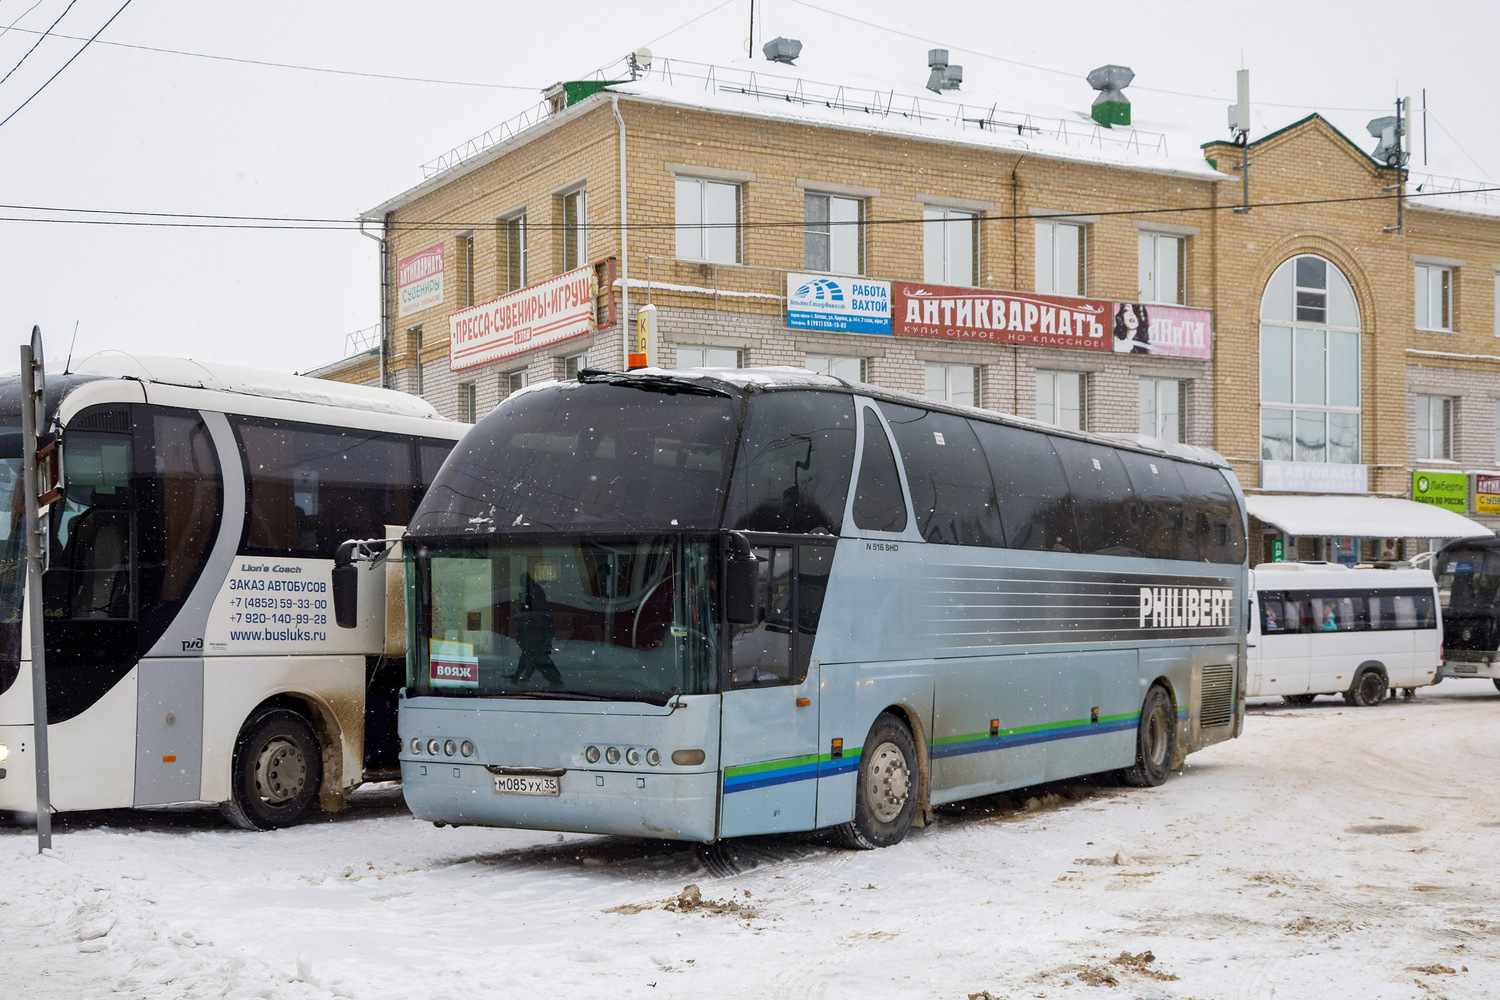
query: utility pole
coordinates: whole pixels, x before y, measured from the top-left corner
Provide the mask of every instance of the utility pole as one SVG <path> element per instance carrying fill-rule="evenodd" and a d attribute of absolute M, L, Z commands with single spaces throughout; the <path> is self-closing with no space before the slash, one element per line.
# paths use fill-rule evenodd
<path fill-rule="evenodd" d="M 38 854 L 52 847 L 45 652 L 42 583 L 44 548 L 41 523 L 37 469 L 37 441 L 39 426 L 45 419 L 43 399 L 44 371 L 40 330 L 34 326 L 31 343 L 20 347 L 22 451 L 24 502 L 27 543 L 27 583 L 25 601 L 28 609 L 32 671 L 33 711 Z"/>

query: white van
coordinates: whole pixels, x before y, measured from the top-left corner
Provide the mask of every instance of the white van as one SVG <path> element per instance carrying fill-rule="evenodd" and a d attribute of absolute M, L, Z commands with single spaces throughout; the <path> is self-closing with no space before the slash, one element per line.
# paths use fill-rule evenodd
<path fill-rule="evenodd" d="M 1289 704 L 1309 704 L 1318 694 L 1341 694 L 1350 705 L 1375 705 L 1392 689 L 1410 689 L 1435 683 L 1441 662 L 1442 636 L 1436 581 L 1430 571 L 1414 569 L 1354 569 L 1323 563 L 1262 563 L 1252 571 L 1252 606 L 1245 697 L 1280 695 Z"/>

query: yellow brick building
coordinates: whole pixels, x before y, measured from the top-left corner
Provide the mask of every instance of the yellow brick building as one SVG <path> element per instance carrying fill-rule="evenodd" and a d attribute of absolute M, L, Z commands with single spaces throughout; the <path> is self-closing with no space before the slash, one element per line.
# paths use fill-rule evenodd
<path fill-rule="evenodd" d="M 636 311 L 655 305 L 657 365 L 805 365 L 874 383 L 1101 432 L 1147 433 L 1224 453 L 1250 495 L 1411 497 L 1415 472 L 1483 472 L 1500 464 L 1500 352 L 1496 291 L 1500 259 L 1500 207 L 1461 193 L 1434 199 L 1315 114 L 1254 139 L 1244 149 L 1224 140 L 1188 148 L 1143 130 L 1016 117 L 924 98 L 793 87 L 684 65 L 632 81 L 567 84 L 531 120 L 441 162 L 431 178 L 366 213 L 383 227 L 382 349 L 325 367 L 324 376 L 419 392 L 450 416 L 473 419 L 528 382 L 568 377 L 582 367 L 622 368 Z M 840 332 L 788 325 L 789 275 L 824 274 L 909 282 L 1208 311 L 1213 332 L 1211 357 L 1189 357 L 975 340 Z M 473 366 L 450 354 L 450 318 L 590 264 L 598 292 L 587 327 L 537 348 L 518 343 Z M 1252 562 L 1271 558 L 1273 538 L 1309 559 L 1388 556 L 1386 538 L 1367 535 L 1343 552 L 1335 530 L 1296 530 L 1310 519 L 1257 520 Z M 408 260 L 441 254 L 441 287 L 406 283 Z M 1242 156 L 1250 158 L 1250 211 L 1240 211 Z"/>

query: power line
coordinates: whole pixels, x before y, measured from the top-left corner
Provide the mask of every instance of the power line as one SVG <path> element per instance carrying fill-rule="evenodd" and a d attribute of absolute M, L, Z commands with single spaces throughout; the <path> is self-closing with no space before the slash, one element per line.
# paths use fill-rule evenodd
<path fill-rule="evenodd" d="M 0 216 L 0 222 L 33 222 L 58 224 L 220 229 L 357 231 L 371 220 L 304 217 L 250 216 L 87 209 L 0 204 L 0 210 L 126 216 L 122 218 L 70 218 L 29 215 Z M 1444 191 L 1393 193 L 1335 198 L 1316 198 L 1250 203 L 1251 210 L 1404 200 L 1500 193 L 1500 185 Z M 1244 207 L 1238 202 L 1220 204 L 1168 207 L 1145 207 L 1048 213 L 1046 219 L 1061 220 L 1078 217 L 1111 217 L 1237 211 Z M 717 224 L 627 223 L 626 231 L 653 231 L 687 229 L 761 229 L 806 228 L 806 219 L 747 221 Z M 448 231 L 483 228 L 494 223 L 494 219 L 476 223 L 453 220 L 398 222 L 389 223 L 393 230 L 405 232 Z M 829 225 L 897 226 L 930 224 L 930 219 L 913 217 L 822 223 Z M 575 225 L 553 224 L 528 224 L 531 229 L 619 231 L 617 222 Z M 1037 219 L 1028 213 L 1023 215 L 984 215 L 976 218 L 979 223 L 1011 222 Z"/>
<path fill-rule="evenodd" d="M 5 73 L 4 77 L 0 77 L 0 85 L 10 78 L 13 73 L 23 65 L 42 43 L 46 36 L 45 31 L 11 69 Z M 70 0 L 66 8 L 48 28 L 49 32 L 54 27 L 71 11 L 77 0 Z M 27 29 L 19 29 L 25 31 Z"/>
<path fill-rule="evenodd" d="M 868 27 L 928 44 L 939 45 L 994 61 L 1027 69 L 1066 77 L 1075 80 L 1082 79 L 1083 75 L 1076 72 L 1012 59 L 930 38 L 862 19 L 800 0 L 789 0 L 793 4 Z M 1355 113 L 1384 113 L 1386 109 L 1370 108 L 1331 107 L 1316 105 L 1278 103 L 1258 100 L 1251 103 L 1265 107 Z M 1229 102 L 1230 98 L 1154 87 L 1138 84 L 1131 84 L 1134 90 L 1219 102 Z"/>
<path fill-rule="evenodd" d="M 223 55 L 106 40 L 98 44 L 128 49 L 249 65 L 357 77 L 406 82 L 538 92 L 544 88 L 526 86 L 418 77 L 331 68 Z M 83 41 L 81 37 L 21 28 L 15 30 L 54 38 Z"/>
<path fill-rule="evenodd" d="M 0 37 L 9 32 L 18 23 L 44 2 L 44 0 L 35 0 L 35 2 L 11 22 L 2 30 L 0 30 Z"/>
<path fill-rule="evenodd" d="M 112 17 L 102 26 L 55 72 L 20 105 L 0 122 L 1 128 L 18 114 L 25 107 L 78 58 L 103 31 L 128 7 L 132 0 L 125 0 Z"/>
<path fill-rule="evenodd" d="M 650 40 L 644 44 L 648 46 L 681 30 L 734 2 L 734 0 L 724 0 L 724 1 L 675 27 Z"/>

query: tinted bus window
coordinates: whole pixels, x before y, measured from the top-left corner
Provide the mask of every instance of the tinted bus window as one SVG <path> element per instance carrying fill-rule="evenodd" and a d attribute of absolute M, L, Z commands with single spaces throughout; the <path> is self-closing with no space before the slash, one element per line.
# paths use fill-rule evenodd
<path fill-rule="evenodd" d="M 1081 552 L 1127 556 L 1140 554 L 1139 511 L 1123 464 L 1117 451 L 1100 445 L 1059 437 L 1053 440 L 1072 491 L 1074 516 Z"/>
<path fill-rule="evenodd" d="M 776 392 L 759 394 L 750 400 L 731 488 L 726 524 L 738 530 L 799 533 L 820 532 L 840 534 L 852 469 L 856 438 L 853 397 L 836 392 Z"/>
<path fill-rule="evenodd" d="M 233 417 L 249 483 L 247 522 L 242 550 L 248 554 L 330 557 L 344 540 L 385 537 L 385 525 L 408 523 L 416 484 L 414 455 L 408 441 L 364 430 L 320 428 L 280 421 Z"/>
<path fill-rule="evenodd" d="M 864 413 L 864 430 L 865 436 L 859 481 L 854 500 L 853 515 L 855 526 L 860 529 L 898 532 L 906 529 L 907 517 L 894 455 L 881 423 L 873 410 L 867 408 Z"/>
<path fill-rule="evenodd" d="M 1005 542 L 1010 548 L 1051 551 L 1076 552 L 1078 547 L 1069 488 L 1050 436 L 1037 432 L 981 421 L 969 421 L 984 451 L 995 487 Z"/>
<path fill-rule="evenodd" d="M 1004 544 L 994 486 L 976 436 L 966 420 L 958 416 L 888 403 L 881 403 L 904 462 L 918 530 L 926 541 L 953 544 L 999 546 Z"/>
<path fill-rule="evenodd" d="M 1239 506 L 1222 472 L 1218 469 L 1187 463 L 1176 463 L 1184 484 L 1184 507 L 1186 518 L 1182 558 L 1219 563 L 1241 563 L 1245 561 L 1246 549 L 1243 524 Z"/>
<path fill-rule="evenodd" d="M 1166 459 L 1130 451 L 1121 451 L 1119 455 L 1125 467 L 1139 508 L 1141 548 L 1142 554 L 1149 558 L 1168 559 L 1181 558 L 1184 517 L 1183 503 L 1184 487 L 1176 463 Z"/>

